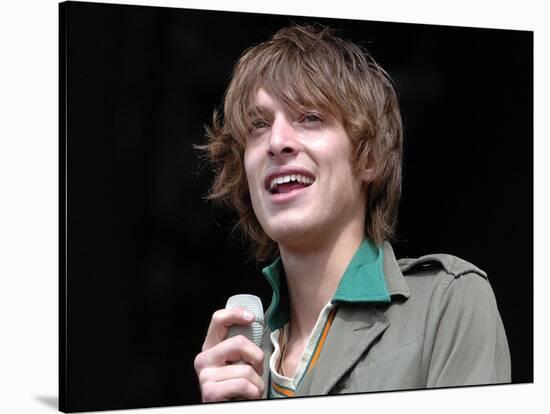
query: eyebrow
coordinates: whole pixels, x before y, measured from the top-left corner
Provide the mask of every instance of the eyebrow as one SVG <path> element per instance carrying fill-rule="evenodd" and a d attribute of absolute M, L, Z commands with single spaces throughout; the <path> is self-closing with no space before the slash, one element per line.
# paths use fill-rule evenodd
<path fill-rule="evenodd" d="M 272 121 L 274 117 L 273 112 L 270 108 L 262 105 L 252 105 L 245 115 L 249 118 L 260 118 L 268 121 Z M 320 113 L 325 119 L 327 121 L 334 116 L 330 111 L 320 108 L 315 108 L 313 105 L 310 109 L 311 111 Z M 289 115 L 294 116 L 304 113 L 309 112 L 308 108 L 298 109 L 300 108 L 286 108 L 285 110 Z"/>

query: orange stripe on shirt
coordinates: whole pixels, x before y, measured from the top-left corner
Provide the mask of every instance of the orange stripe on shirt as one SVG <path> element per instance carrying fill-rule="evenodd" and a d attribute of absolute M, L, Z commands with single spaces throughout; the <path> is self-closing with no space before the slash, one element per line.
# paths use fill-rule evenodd
<path fill-rule="evenodd" d="M 308 371 L 313 367 L 314 367 L 319 357 L 325 341 L 326 337 L 327 336 L 334 318 L 336 312 L 336 308 L 331 310 L 329 315 L 318 344 L 314 354 L 311 359 L 308 369 Z"/>
<path fill-rule="evenodd" d="M 275 391 L 288 397 L 294 397 L 294 393 L 293 391 L 282 387 L 273 381 L 272 382 L 272 387 L 273 387 Z"/>

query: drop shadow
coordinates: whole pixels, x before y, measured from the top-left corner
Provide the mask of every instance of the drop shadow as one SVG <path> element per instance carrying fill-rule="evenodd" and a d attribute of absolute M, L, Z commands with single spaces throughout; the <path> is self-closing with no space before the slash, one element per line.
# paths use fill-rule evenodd
<path fill-rule="evenodd" d="M 58 405 L 59 399 L 58 401 L 58 396 L 35 396 L 35 399 L 40 402 L 49 407 L 58 411 Z"/>

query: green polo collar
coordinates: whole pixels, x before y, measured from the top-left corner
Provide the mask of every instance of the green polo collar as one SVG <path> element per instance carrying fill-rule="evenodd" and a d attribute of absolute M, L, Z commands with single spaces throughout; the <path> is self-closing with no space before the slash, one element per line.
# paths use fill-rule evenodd
<path fill-rule="evenodd" d="M 390 302 L 390 296 L 386 283 L 383 269 L 384 253 L 382 247 L 378 247 L 366 238 L 359 247 L 348 266 L 341 279 L 338 287 L 331 301 L 333 303 L 343 302 L 352 303 L 385 302 Z M 268 326 L 273 331 L 283 326 L 289 319 L 288 294 L 287 296 L 286 280 L 280 256 L 269 266 L 265 267 L 262 271 L 264 275 L 268 280 L 273 290 L 273 295 L 268 314 Z"/>

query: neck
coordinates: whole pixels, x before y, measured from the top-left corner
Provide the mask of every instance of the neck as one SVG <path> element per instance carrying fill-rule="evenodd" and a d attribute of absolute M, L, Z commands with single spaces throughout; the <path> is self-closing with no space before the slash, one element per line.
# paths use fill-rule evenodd
<path fill-rule="evenodd" d="M 332 298 L 347 267 L 364 238 L 362 227 L 360 231 L 344 232 L 330 239 L 324 239 L 322 243 L 308 249 L 292 249 L 287 246 L 279 245 L 282 260 L 285 271 L 290 305 L 290 336 L 296 339 L 309 337 L 322 309 Z"/>

